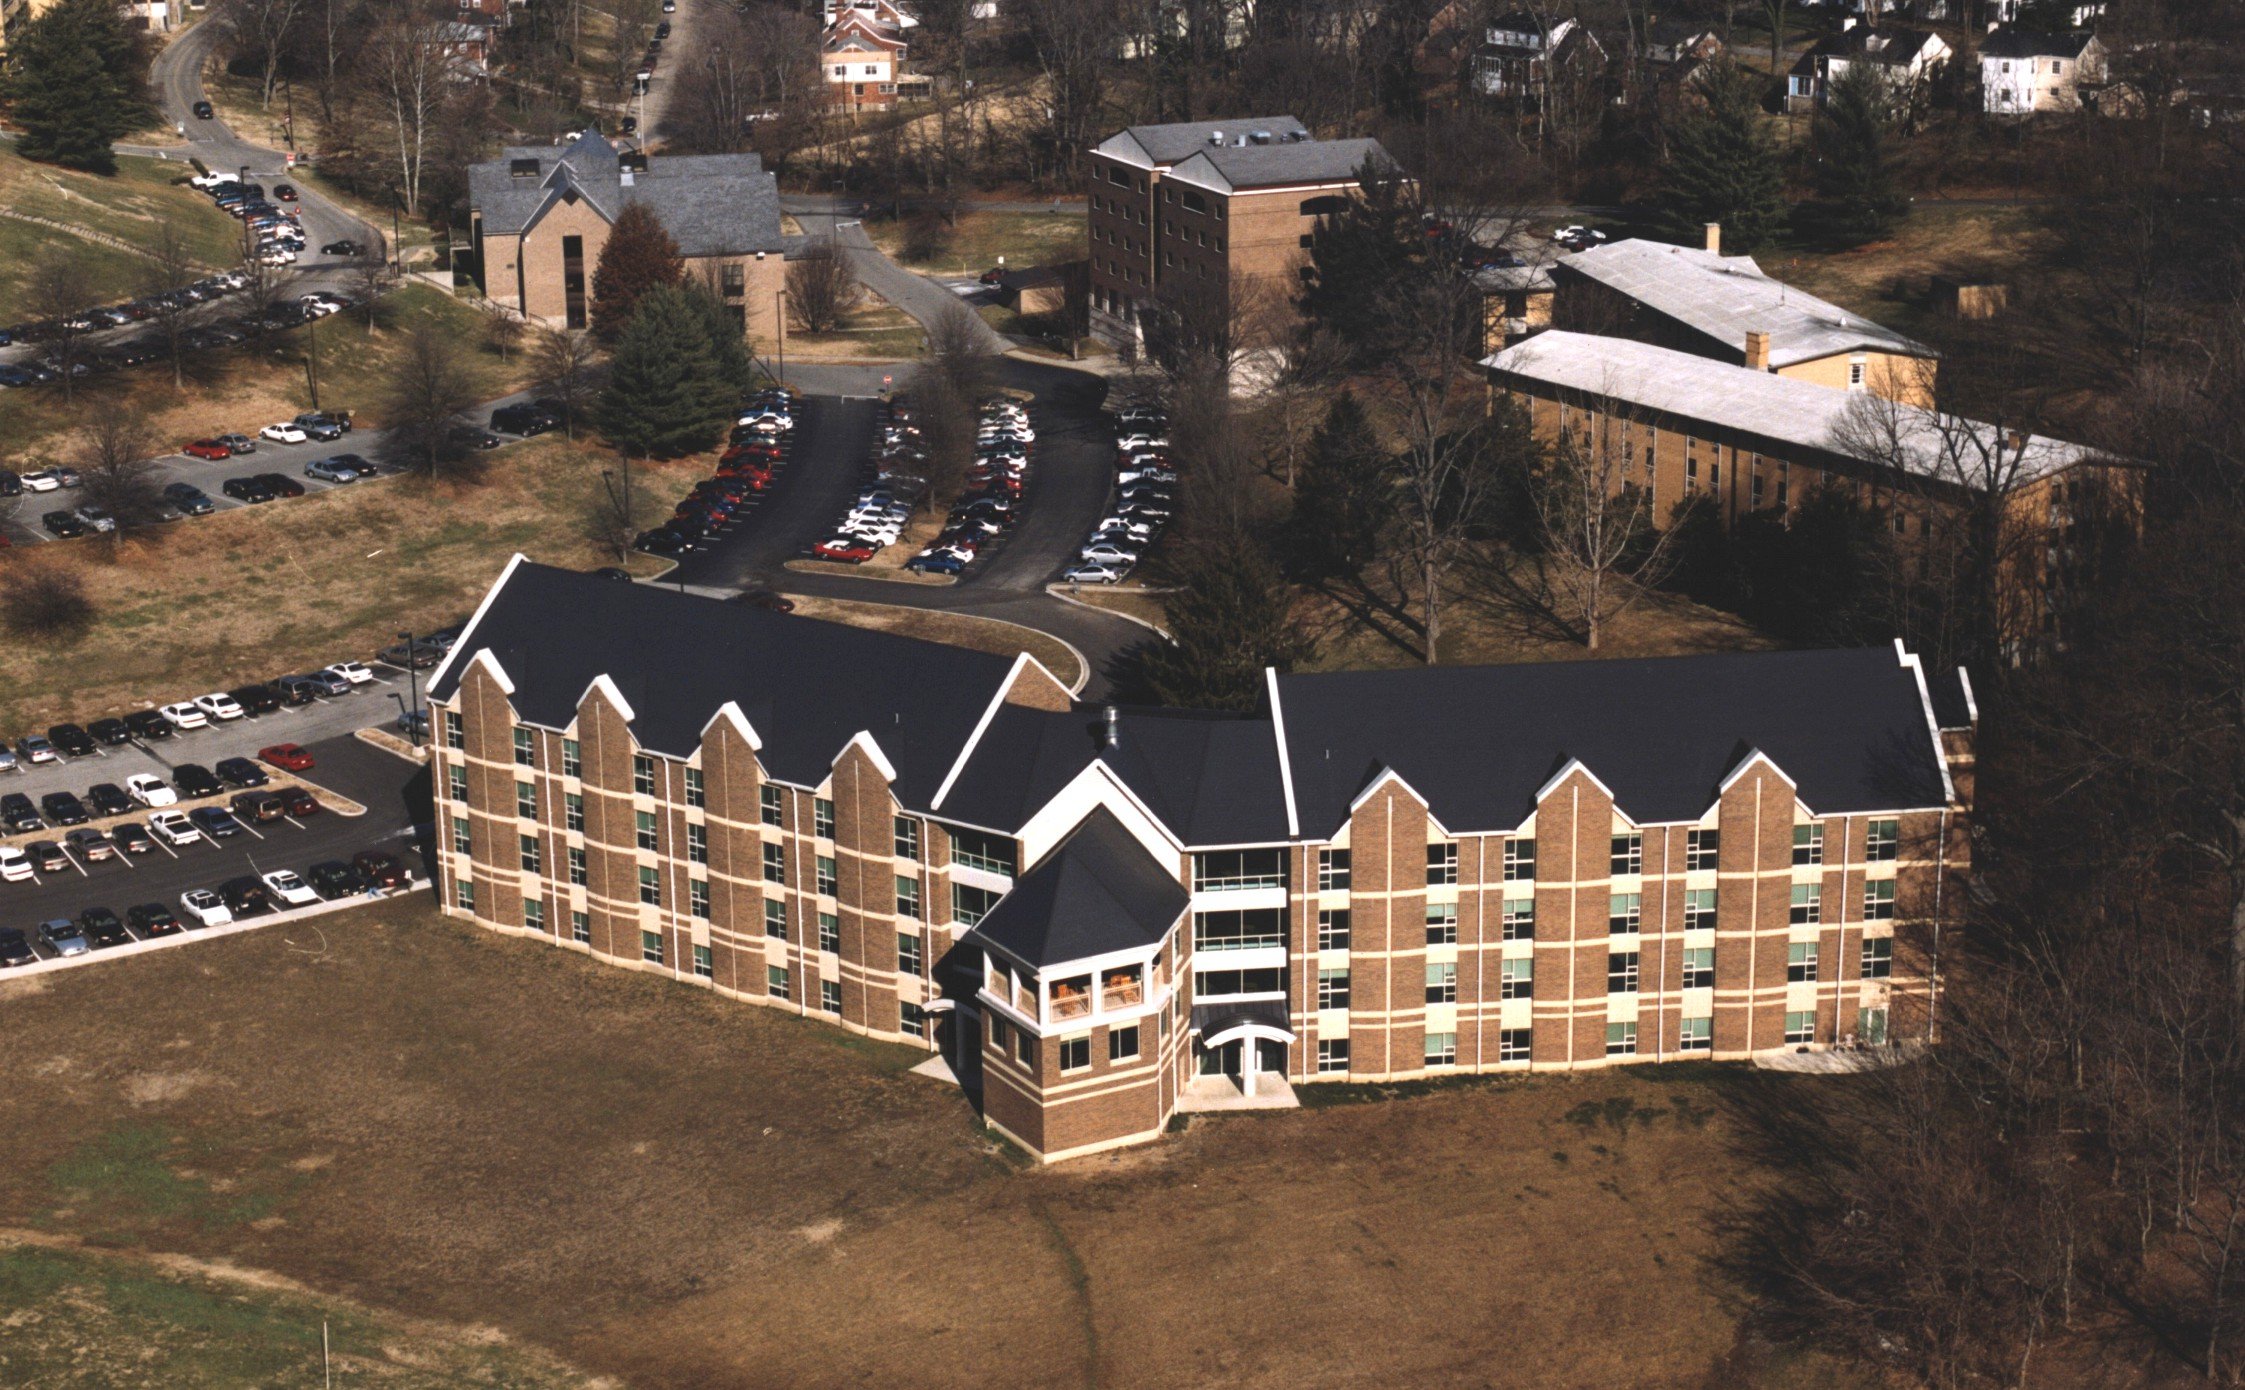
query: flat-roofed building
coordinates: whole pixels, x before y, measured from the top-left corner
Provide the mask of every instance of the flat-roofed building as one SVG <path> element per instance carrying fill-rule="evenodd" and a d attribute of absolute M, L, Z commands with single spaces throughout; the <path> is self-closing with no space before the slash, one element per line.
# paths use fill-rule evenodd
<path fill-rule="evenodd" d="M 1047 1161 L 1156 1138 L 1181 1108 L 1288 1103 L 1299 1085 L 1650 1063 L 1925 1038 L 1934 1000 L 1940 911 L 1966 861 L 1974 712 L 1968 683 L 1895 648 L 1279 676 L 1256 714 L 1084 706 L 1028 656 L 1013 660 L 530 564 L 516 558 L 430 680 L 439 904 L 451 915 L 936 1053 L 981 1096 L 986 1122 Z"/>

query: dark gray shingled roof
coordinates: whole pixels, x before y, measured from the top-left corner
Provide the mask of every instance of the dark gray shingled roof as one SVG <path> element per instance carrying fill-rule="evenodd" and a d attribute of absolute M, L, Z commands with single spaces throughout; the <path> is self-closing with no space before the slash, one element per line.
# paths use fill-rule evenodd
<path fill-rule="evenodd" d="M 2003 29 L 1988 35 L 1980 45 L 1980 56 L 2019 59 L 2041 57 L 2068 59 L 2078 58 L 2095 36 L 2085 31 L 2052 34 L 2013 29 Z"/>
<path fill-rule="evenodd" d="M 1934 709 L 1937 726 L 1943 730 L 1962 730 L 1971 728 L 1976 719 L 1972 697 L 1967 687 L 1968 675 L 1961 666 L 1943 671 L 1928 672 L 1929 693 Z"/>
<path fill-rule="evenodd" d="M 1208 146 L 1180 162 L 1167 174 L 1169 179 L 1224 190 L 1339 181 L 1353 178 L 1368 161 L 1385 171 L 1399 167 L 1375 138 L 1248 145 Z"/>
<path fill-rule="evenodd" d="M 642 746 L 676 758 L 692 754 L 710 720 L 727 701 L 736 702 L 762 741 L 761 762 L 779 780 L 812 787 L 824 780 L 835 758 L 859 731 L 869 732 L 897 771 L 896 795 L 906 805 L 924 808 L 1012 670 L 1011 659 L 540 565 L 520 563 L 462 637 L 429 693 L 448 699 L 477 650 L 488 648 L 515 687 L 513 701 L 521 718 L 544 727 L 565 728 L 594 678 L 609 675 L 634 713 L 633 732 Z"/>
<path fill-rule="evenodd" d="M 1135 708 L 1118 709 L 1116 745 L 1105 747 L 1103 714 L 1091 707 L 1059 714 L 1007 705 L 999 710 L 945 797 L 938 815 L 966 824 L 1006 831 L 1017 829 L 1095 760 L 1104 762 L 1182 843 L 1201 846 L 1279 842 L 1288 837 L 1275 731 L 1269 719 L 1213 712 Z"/>
<path fill-rule="evenodd" d="M 1102 808 L 1091 813 L 1059 846 L 1013 884 L 1012 888 L 961 941 L 992 946 L 1034 968 L 1158 944 L 1184 913 L 1190 900 L 1173 867 L 1156 860 L 1111 813 Z"/>
<path fill-rule="evenodd" d="M 470 167 L 470 200 L 489 234 L 516 235 L 527 229 L 554 202 L 574 194 L 587 200 L 611 223 L 628 203 L 643 204 L 656 214 L 686 257 L 783 251 L 777 183 L 755 154 L 696 156 L 653 155 L 626 186 L 618 151 L 596 131 L 589 131 L 569 147 L 508 147 L 499 159 Z M 536 175 L 516 175 L 517 163 L 536 161 Z"/>
<path fill-rule="evenodd" d="M 1947 790 L 1917 677 L 1891 647 L 1281 676 L 1279 699 L 1301 834 L 1322 838 L 1346 820 L 1352 803 L 1387 768 L 1403 778 L 1451 833 L 1510 830 L 1534 811 L 1537 791 L 1574 759 L 1612 790 L 1623 813 L 1641 823 L 1695 821 L 1715 802 L 1720 782 L 1757 748 L 1794 781 L 1802 800 L 1819 815 L 1941 807 Z"/>
<path fill-rule="evenodd" d="M 1107 145 L 1128 138 L 1157 165 L 1171 165 L 1205 148 L 1214 147 L 1212 137 L 1220 133 L 1227 144 L 1258 133 L 1267 133 L 1275 140 L 1284 140 L 1295 134 L 1308 135 L 1307 127 L 1291 115 L 1281 115 L 1162 124 L 1148 124 L 1129 127 L 1102 143 L 1100 148 L 1107 153 Z"/>

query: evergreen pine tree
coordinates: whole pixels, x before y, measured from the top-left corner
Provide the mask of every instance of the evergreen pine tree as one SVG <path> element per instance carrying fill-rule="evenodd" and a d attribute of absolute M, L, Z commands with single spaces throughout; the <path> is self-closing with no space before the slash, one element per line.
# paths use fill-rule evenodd
<path fill-rule="evenodd" d="M 1361 362 L 1382 353 L 1381 295 L 1407 279 L 1410 263 L 1429 254 L 1428 240 L 1419 222 L 1416 205 L 1405 193 L 1405 186 L 1368 163 L 1359 173 L 1360 196 L 1334 199 L 1334 209 L 1320 219 L 1311 233 L 1310 259 L 1312 272 L 1298 302 L 1305 318 L 1328 329 Z"/>
<path fill-rule="evenodd" d="M 1757 79 L 1722 57 L 1709 64 L 1699 81 L 1704 107 L 1679 121 L 1671 137 L 1662 193 L 1665 231 L 1680 242 L 1696 245 L 1707 222 L 1722 223 L 1725 250 L 1749 253 L 1768 243 L 1783 228 L 1787 213 L 1779 155 L 1764 122 L 1756 90 Z"/>
<path fill-rule="evenodd" d="M 149 119 L 144 87 L 146 60 L 140 43 L 125 29 L 116 6 L 105 0 L 65 0 L 24 28 L 9 44 L 12 64 L 3 85 L 21 134 L 16 149 L 26 158 L 104 174 L 116 171 L 111 145 Z"/>
<path fill-rule="evenodd" d="M 621 339 L 641 298 L 659 287 L 678 287 L 683 281 L 683 263 L 676 243 L 653 212 L 641 204 L 631 203 L 618 215 L 598 256 L 592 282 L 591 331 L 604 342 L 615 343 Z"/>
<path fill-rule="evenodd" d="M 1164 705 L 1248 711 L 1257 708 L 1265 695 L 1265 666 L 1288 671 L 1313 656 L 1314 646 L 1291 622 L 1289 590 L 1267 556 L 1251 546 L 1196 553 L 1164 606 L 1171 642 L 1153 644 L 1144 652 L 1138 675 L 1148 697 Z"/>
<path fill-rule="evenodd" d="M 1393 515 L 1394 472 L 1362 407 L 1353 395 L 1344 392 L 1332 404 L 1312 440 L 1294 495 L 1288 530 L 1290 560 L 1303 579 L 1317 580 L 1355 574 L 1376 557 L 1382 533 Z"/>
<path fill-rule="evenodd" d="M 685 289 L 686 300 L 709 340 L 716 371 L 716 382 L 735 399 L 747 395 L 754 378 L 754 365 L 746 340 L 740 314 L 707 284 L 694 282 Z"/>
<path fill-rule="evenodd" d="M 1909 211 L 1908 200 L 1897 191 L 1887 161 L 1886 140 L 1893 113 L 1885 79 L 1869 64 L 1851 64 L 1829 86 L 1827 98 L 1813 125 L 1818 203 L 1803 216 L 1817 236 L 1842 245 L 1855 245 L 1887 236 Z"/>
<path fill-rule="evenodd" d="M 707 331 L 683 290 L 659 286 L 641 298 L 614 353 L 609 380 L 596 405 L 596 422 L 612 444 L 626 453 L 637 457 L 672 457 L 712 448 L 721 436 L 737 397 L 721 379 Z"/>

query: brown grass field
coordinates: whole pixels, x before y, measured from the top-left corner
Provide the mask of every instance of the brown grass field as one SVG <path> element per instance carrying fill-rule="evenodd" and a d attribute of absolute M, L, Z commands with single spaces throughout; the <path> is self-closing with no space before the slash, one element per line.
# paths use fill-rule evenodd
<path fill-rule="evenodd" d="M 1857 1385 L 1821 1362 L 1743 1353 L 1729 1292 L 1707 1266 L 1716 1217 L 1750 1179 L 1727 1154 L 1723 1094 L 1735 1073 L 1700 1067 L 1399 1088 L 1395 1096 L 1321 1089 L 1301 1112 L 1200 1119 L 1154 1146 L 1039 1170 L 985 1134 L 954 1089 L 905 1072 L 922 1054 L 440 918 L 419 898 L 0 986 L 15 1062 L 0 1099 L 0 1225 L 138 1257 L 157 1252 L 294 1282 L 305 1304 L 432 1329 L 473 1329 L 635 1387 L 859 1386 L 1654 1386 Z M 577 1384 L 560 1369 L 507 1384 Z M 0 1358 L 21 1333 L 0 1320 Z"/>

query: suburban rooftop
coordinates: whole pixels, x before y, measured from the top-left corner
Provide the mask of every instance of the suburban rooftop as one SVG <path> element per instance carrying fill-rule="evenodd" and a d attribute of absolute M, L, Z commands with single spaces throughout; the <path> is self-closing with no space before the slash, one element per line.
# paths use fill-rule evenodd
<path fill-rule="evenodd" d="M 782 251 L 784 246 L 776 181 L 754 153 L 698 156 L 635 156 L 627 169 L 625 155 L 596 131 L 590 131 L 559 151 L 551 146 L 507 147 L 499 159 L 470 167 L 470 198 L 487 234 L 517 236 L 539 220 L 552 204 L 582 197 L 611 222 L 632 202 L 653 210 L 686 257 Z"/>

